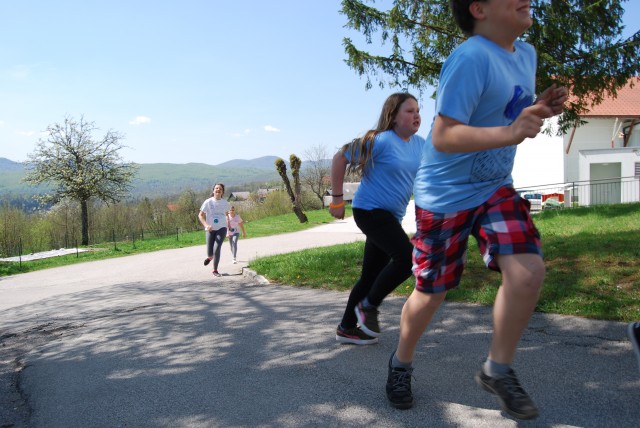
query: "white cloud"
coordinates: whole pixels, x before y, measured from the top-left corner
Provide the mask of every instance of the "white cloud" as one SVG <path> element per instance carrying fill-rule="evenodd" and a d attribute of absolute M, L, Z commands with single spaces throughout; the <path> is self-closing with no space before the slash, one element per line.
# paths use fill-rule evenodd
<path fill-rule="evenodd" d="M 265 125 L 264 128 L 265 131 L 268 132 L 280 132 L 280 129 L 274 127 L 270 125 Z"/>
<path fill-rule="evenodd" d="M 151 120 L 149 117 L 143 116 L 137 116 L 136 118 L 128 122 L 131 125 L 136 125 L 147 124 L 151 122 Z"/>

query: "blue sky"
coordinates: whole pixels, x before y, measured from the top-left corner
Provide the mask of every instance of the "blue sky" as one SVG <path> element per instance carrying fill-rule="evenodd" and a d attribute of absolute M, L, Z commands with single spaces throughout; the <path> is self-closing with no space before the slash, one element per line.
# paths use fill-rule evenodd
<path fill-rule="evenodd" d="M 233 159 L 249 159 L 269 155 L 287 158 L 292 152 L 300 156 L 313 145 L 324 145 L 331 151 L 375 125 L 382 103 L 392 91 L 375 87 L 366 92 L 365 81 L 344 63 L 343 37 L 363 40 L 358 34 L 343 27 L 347 19 L 339 13 L 341 0 L 251 0 L 239 2 L 204 0 L 110 0 L 4 1 L 0 5 L 0 157 L 23 162 L 49 124 L 63 121 L 66 116 L 83 117 L 99 126 L 98 137 L 111 128 L 125 134 L 123 159 L 140 163 L 168 162 L 173 163 L 201 162 L 214 165 Z M 634 0 L 624 4 L 630 34 L 640 29 L 640 2 Z M 423 120 L 420 134 L 427 136 L 433 113 L 433 102 L 426 94 L 421 101 Z"/>

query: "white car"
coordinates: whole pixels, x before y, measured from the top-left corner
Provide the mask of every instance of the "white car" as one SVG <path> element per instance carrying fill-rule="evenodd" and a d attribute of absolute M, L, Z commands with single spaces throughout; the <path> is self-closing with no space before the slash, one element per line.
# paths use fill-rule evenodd
<path fill-rule="evenodd" d="M 521 196 L 529 201 L 531 205 L 531 211 L 542 211 L 543 206 L 542 203 L 542 194 L 540 193 L 530 192 L 526 192 L 521 195 Z"/>

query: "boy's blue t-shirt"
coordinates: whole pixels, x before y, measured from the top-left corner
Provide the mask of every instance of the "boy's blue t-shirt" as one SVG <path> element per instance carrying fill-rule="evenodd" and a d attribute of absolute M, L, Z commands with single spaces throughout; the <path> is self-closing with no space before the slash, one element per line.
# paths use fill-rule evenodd
<path fill-rule="evenodd" d="M 459 46 L 447 59 L 442 67 L 436 99 L 436 115 L 442 115 L 474 127 L 510 126 L 522 110 L 533 103 L 535 90 L 536 55 L 533 46 L 520 41 L 515 41 L 515 51 L 509 52 L 482 36 L 473 36 Z M 482 205 L 499 187 L 512 183 L 511 175 L 517 146 L 513 146 L 467 153 L 445 153 L 437 151 L 433 146 L 430 133 L 427 138 L 415 183 L 414 194 L 416 205 L 430 211 L 444 213 L 468 209 Z"/>
<path fill-rule="evenodd" d="M 415 177 L 419 166 L 421 153 L 425 142 L 424 138 L 414 134 L 409 141 L 403 141 L 392 129 L 377 134 L 374 140 L 372 156 L 365 169 L 366 173 L 362 178 L 352 203 L 352 207 L 366 210 L 381 209 L 391 212 L 400 223 L 406 212 L 406 208 L 412 193 Z M 349 162 L 353 162 L 350 151 L 346 150 L 344 154 Z M 356 158 L 360 153 L 355 153 Z"/>

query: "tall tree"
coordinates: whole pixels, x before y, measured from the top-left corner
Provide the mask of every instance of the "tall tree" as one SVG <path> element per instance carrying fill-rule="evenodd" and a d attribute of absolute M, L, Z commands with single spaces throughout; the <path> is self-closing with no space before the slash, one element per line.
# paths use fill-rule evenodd
<path fill-rule="evenodd" d="M 294 154 L 290 154 L 290 160 L 291 172 L 294 183 L 293 189 L 288 177 L 286 164 L 283 159 L 279 158 L 274 161 L 278 173 L 282 179 L 288 194 L 292 203 L 292 209 L 301 223 L 306 223 L 308 219 L 302 208 L 300 174 L 301 160 Z"/>
<path fill-rule="evenodd" d="M 130 183 L 138 169 L 136 165 L 122 162 L 119 152 L 124 146 L 121 142 L 123 135 L 110 129 L 102 138 L 95 140 L 92 134 L 97 129 L 94 123 L 85 121 L 82 116 L 79 121 L 67 116 L 63 123 L 55 123 L 47 127 L 47 138 L 39 140 L 33 153 L 29 154 L 28 168 L 30 169 L 23 180 L 32 184 L 51 183 L 58 186 L 44 197 L 49 201 L 56 202 L 64 198 L 69 198 L 79 202 L 81 210 L 82 245 L 89 245 L 88 201 L 93 197 L 108 203 L 120 201 L 130 189 Z"/>
<path fill-rule="evenodd" d="M 572 97 L 559 121 L 559 132 L 579 122 L 580 115 L 607 97 L 616 95 L 618 90 L 640 71 L 640 30 L 627 39 L 622 37 L 623 0 L 531 0 L 531 12 L 534 24 L 522 38 L 536 47 L 538 54 L 537 86 L 542 90 L 554 82 L 569 88 Z M 347 64 L 367 80 L 366 87 L 372 87 L 372 77 L 382 87 L 416 88 L 421 92 L 436 85 L 442 64 L 451 51 L 465 39 L 453 20 L 447 0 L 394 0 L 391 9 L 383 10 L 368 5 L 376 0 L 343 0 L 341 12 L 348 18 L 346 26 L 363 34 L 367 44 L 374 44 L 374 34 L 381 39 L 375 42 L 375 54 L 357 48 L 351 39 L 345 38 L 343 42 L 347 56 Z"/>
<path fill-rule="evenodd" d="M 307 166 L 302 170 L 301 174 L 302 182 L 310 188 L 312 192 L 320 199 L 323 209 L 324 207 L 324 195 L 327 189 L 331 187 L 330 182 L 331 163 L 327 147 L 321 144 L 318 144 L 311 147 L 304 152 L 307 162 Z"/>

